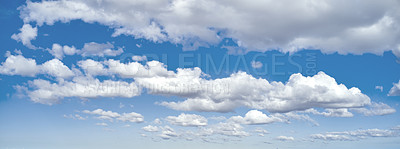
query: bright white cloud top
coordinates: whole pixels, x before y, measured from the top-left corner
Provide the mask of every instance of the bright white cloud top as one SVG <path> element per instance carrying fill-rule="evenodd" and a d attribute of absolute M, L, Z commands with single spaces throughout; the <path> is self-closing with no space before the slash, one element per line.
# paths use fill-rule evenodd
<path fill-rule="evenodd" d="M 28 2 L 25 6 L 20 7 L 21 17 L 25 23 L 35 22 L 39 27 L 45 24 L 52 25 L 57 22 L 69 22 L 73 20 L 82 20 L 89 23 L 97 22 L 115 30 L 113 36 L 123 35 L 130 35 L 136 38 L 142 38 L 156 42 L 169 42 L 183 45 L 184 49 L 196 49 L 200 47 L 206 47 L 220 43 L 226 37 L 234 40 L 238 46 L 234 47 L 227 46 L 231 53 L 241 53 L 249 51 L 264 51 L 276 49 L 285 52 L 294 52 L 304 48 L 319 49 L 325 53 L 337 52 L 341 54 L 351 53 L 356 54 L 370 53 L 381 54 L 385 51 L 391 51 L 400 57 L 400 46 L 397 42 L 400 38 L 400 14 L 398 9 L 400 5 L 396 0 L 380 1 L 363 1 L 362 3 L 355 1 L 344 2 L 331 0 L 325 1 L 312 0 L 292 1 L 254 1 L 250 3 L 243 1 L 225 1 L 197 0 L 191 1 L 177 0 L 169 1 L 165 0 L 149 1 L 123 1 L 103 0 L 99 1 L 91 0 L 61 0 L 59 1 Z M 29 46 L 34 34 L 30 33 L 32 29 L 29 25 L 24 25 L 20 34 L 15 36 L 15 40 L 21 40 L 24 44 Z"/>

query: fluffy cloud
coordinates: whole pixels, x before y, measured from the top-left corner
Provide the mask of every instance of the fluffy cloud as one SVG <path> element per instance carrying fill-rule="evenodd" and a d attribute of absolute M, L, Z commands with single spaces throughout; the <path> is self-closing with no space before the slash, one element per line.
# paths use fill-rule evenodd
<path fill-rule="evenodd" d="M 66 45 L 62 46 L 56 43 L 54 44 L 53 44 L 51 49 L 47 49 L 51 55 L 52 54 L 55 58 L 59 59 L 63 59 L 65 55 L 73 55 L 77 53 L 79 51 L 73 46 L 71 47 Z"/>
<path fill-rule="evenodd" d="M 250 4 L 243 1 L 222 1 L 200 0 L 189 1 L 177 0 L 170 1 L 160 0 L 150 2 L 144 1 L 117 1 L 105 0 L 101 1 L 91 0 L 60 0 L 58 1 L 49 1 L 35 2 L 27 1 L 26 5 L 20 7 L 21 17 L 25 23 L 35 22 L 40 26 L 44 24 L 52 25 L 56 22 L 67 22 L 78 19 L 88 23 L 99 23 L 115 29 L 113 36 L 124 34 L 157 42 L 168 42 L 182 44 L 185 49 L 195 49 L 201 46 L 217 45 L 225 38 L 231 38 L 239 46 L 229 49 L 249 51 L 253 50 L 262 51 L 276 49 L 286 52 L 291 52 L 307 48 L 321 49 L 325 53 L 339 52 L 341 54 L 352 53 L 357 54 L 368 53 L 381 54 L 385 51 L 392 50 L 395 55 L 400 56 L 399 42 L 400 34 L 398 2 L 393 0 L 381 2 L 371 1 L 348 1 L 344 2 L 331 0 L 325 1 L 281 1 L 277 2 L 267 1 L 257 1 Z"/>
<path fill-rule="evenodd" d="M 21 55 L 9 55 L 6 60 L 6 61 L 1 64 L 0 67 L 0 74 L 11 75 L 17 75 L 34 77 L 38 74 L 46 74 L 54 77 L 61 78 L 69 78 L 75 75 L 74 74 L 67 66 L 66 66 L 60 61 L 57 59 L 50 60 L 38 66 L 35 60 L 30 58 L 26 58 Z"/>
<path fill-rule="evenodd" d="M 313 139 L 318 139 L 328 141 L 349 141 L 363 139 L 369 137 L 393 137 L 398 136 L 398 132 L 396 130 L 376 129 L 367 129 L 363 130 L 348 131 L 338 132 L 329 132 L 322 134 L 314 134 L 310 136 Z"/>
<path fill-rule="evenodd" d="M 236 122 L 242 124 L 247 124 L 251 125 L 256 124 L 266 124 L 278 121 L 280 122 L 284 121 L 281 118 L 273 116 L 268 116 L 260 111 L 256 110 L 251 110 L 245 114 L 245 117 L 239 116 L 234 116 L 229 119 L 231 121 Z"/>
<path fill-rule="evenodd" d="M 102 81 L 89 77 L 74 77 L 72 81 L 63 81 L 55 83 L 40 79 L 36 79 L 30 82 L 30 90 L 26 91 L 31 100 L 38 103 L 46 104 L 51 105 L 57 103 L 59 103 L 61 99 L 68 98 L 86 98 L 109 97 L 123 97 L 127 98 L 136 96 L 140 94 L 140 90 L 134 82 L 130 83 L 122 81 L 118 81 L 106 80 Z"/>
<path fill-rule="evenodd" d="M 160 129 L 156 126 L 149 125 L 147 126 L 146 126 L 142 128 L 144 131 L 151 132 L 158 132 L 159 130 Z"/>
<path fill-rule="evenodd" d="M 147 59 L 147 57 L 143 55 L 143 56 L 134 55 L 133 57 L 132 55 L 132 60 L 135 61 L 146 61 Z"/>
<path fill-rule="evenodd" d="M 169 116 L 164 119 L 170 123 L 170 124 L 182 126 L 203 126 L 207 125 L 207 119 L 204 117 L 199 115 L 191 114 L 185 114 L 183 113 L 178 116 Z"/>
<path fill-rule="evenodd" d="M 400 96 L 400 79 L 398 83 L 393 83 L 393 86 L 390 90 L 388 96 Z"/>
<path fill-rule="evenodd" d="M 70 55 L 79 54 L 85 57 L 88 56 L 98 56 L 102 57 L 107 56 L 114 56 L 119 55 L 124 52 L 122 48 L 118 48 L 117 50 L 113 50 L 114 46 L 110 43 L 99 43 L 92 42 L 88 43 L 85 43 L 82 49 L 81 50 L 77 49 L 73 46 L 71 47 L 66 45 L 62 46 L 58 44 L 57 43 L 53 44 L 52 49 L 48 49 L 46 50 L 56 58 L 58 59 L 62 59 L 66 55 Z"/>
<path fill-rule="evenodd" d="M 37 36 L 37 31 L 38 31 L 37 27 L 33 28 L 30 24 L 24 24 L 20 30 L 20 33 L 11 35 L 11 38 L 19 42 L 23 42 L 21 43 L 31 49 L 36 49 L 36 47 L 31 44 L 31 40 L 34 40 Z"/>
<path fill-rule="evenodd" d="M 91 111 L 87 110 L 81 111 L 84 113 L 93 115 L 97 115 L 96 119 L 107 120 L 108 120 L 112 122 L 115 120 L 126 122 L 126 121 L 136 123 L 140 123 L 144 121 L 144 117 L 141 114 L 133 112 L 129 113 L 124 113 L 120 114 L 116 112 L 110 111 L 105 111 L 102 109 L 98 109 Z"/>
<path fill-rule="evenodd" d="M 279 136 L 275 138 L 278 140 L 283 141 L 294 141 L 294 137 L 286 136 Z"/>
<path fill-rule="evenodd" d="M 36 61 L 36 60 L 30 58 L 26 58 L 21 55 L 9 55 L 5 61 L 0 65 L 0 72 L 1 74 L 10 75 L 16 75 L 29 76 L 33 77 L 34 76 L 38 73 L 40 72 L 40 68 L 37 66 Z"/>
<path fill-rule="evenodd" d="M 32 92 L 44 92 L 47 94 L 31 94 L 38 102 L 40 98 L 48 99 L 58 99 L 66 97 L 95 98 L 93 97 L 132 97 L 140 94 L 140 88 L 135 85 L 148 89 L 148 93 L 153 94 L 172 96 L 176 96 L 187 98 L 185 101 L 173 102 L 161 102 L 160 104 L 176 110 L 191 111 L 206 111 L 225 112 L 232 111 L 238 107 L 247 107 L 255 109 L 263 109 L 274 113 L 278 112 L 281 113 L 305 110 L 312 108 L 317 108 L 336 109 L 327 111 L 337 113 L 337 109 L 348 108 L 359 108 L 370 104 L 370 98 L 362 93 L 358 88 L 353 87 L 349 89 L 344 84 L 337 84 L 336 80 L 322 72 L 314 76 L 306 77 L 299 74 L 293 74 L 286 83 L 278 82 L 270 82 L 266 79 L 256 78 L 244 72 L 233 73 L 230 77 L 215 79 L 206 79 L 204 74 L 200 68 L 178 68 L 176 72 L 167 70 L 165 65 L 157 61 L 150 61 L 143 65 L 137 62 L 121 63 L 120 61 L 111 59 L 101 62 L 90 60 L 79 61 L 78 64 L 85 72 L 86 76 L 76 76 L 70 81 L 60 82 L 56 84 L 45 83 L 46 81 L 40 80 L 36 81 L 44 84 L 33 83 L 38 90 Z M 98 75 L 117 75 L 123 78 L 132 78 L 135 82 L 114 81 L 106 80 L 102 82 L 92 77 Z M 96 86 L 104 87 L 108 90 L 95 89 Z M 76 91 L 77 87 L 84 88 Z M 345 114 L 350 114 L 345 111 L 341 112 Z"/>
<path fill-rule="evenodd" d="M 335 80 L 331 77 L 320 71 L 317 75 L 310 77 L 306 77 L 299 74 L 293 74 L 285 84 L 281 82 L 270 82 L 261 78 L 257 79 L 244 72 L 233 73 L 230 77 L 212 80 L 198 79 L 201 72 L 197 72 L 197 77 L 186 76 L 183 80 L 189 77 L 192 81 L 191 85 L 182 84 L 195 89 L 189 94 L 185 92 L 185 88 L 179 91 L 173 91 L 169 90 L 169 93 L 180 96 L 187 97 L 187 100 L 179 102 L 163 102 L 162 105 L 178 110 L 191 111 L 213 111 L 224 112 L 231 111 L 237 107 L 241 106 L 245 106 L 256 109 L 264 109 L 270 112 L 286 112 L 300 110 L 304 110 L 315 107 L 326 108 L 340 108 L 361 107 L 370 103 L 369 97 L 361 93 L 359 89 L 354 87 L 349 89 L 342 84 L 337 84 Z M 141 79 L 136 81 L 142 84 L 150 83 L 154 82 L 152 86 L 166 86 L 165 88 L 169 89 L 173 88 L 177 90 L 181 89 L 168 84 L 180 84 L 179 80 L 162 79 L 158 78 L 158 81 L 147 79 Z M 183 74 L 188 75 L 188 72 L 196 72 L 196 70 L 178 70 L 178 75 L 183 72 Z M 150 90 L 154 93 L 160 93 L 160 91 Z M 204 89 L 204 87 L 214 87 L 210 90 L 209 88 Z M 221 94 L 221 91 L 228 90 Z"/>

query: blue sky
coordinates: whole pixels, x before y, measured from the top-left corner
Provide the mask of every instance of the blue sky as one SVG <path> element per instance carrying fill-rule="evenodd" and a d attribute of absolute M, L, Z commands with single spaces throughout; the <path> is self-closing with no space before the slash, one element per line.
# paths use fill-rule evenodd
<path fill-rule="evenodd" d="M 296 5 L 283 1 L 279 2 L 255 1 L 250 3 L 201 1 L 97 1 L 64 0 L 60 1 L 0 1 L 1 39 L 0 76 L 0 147 L 5 149 L 32 148 L 185 148 L 391 148 L 399 148 L 400 130 L 399 108 L 400 92 L 400 32 L 400 13 L 397 9 L 400 4 L 395 1 L 338 2 L 334 1 L 298 1 Z"/>

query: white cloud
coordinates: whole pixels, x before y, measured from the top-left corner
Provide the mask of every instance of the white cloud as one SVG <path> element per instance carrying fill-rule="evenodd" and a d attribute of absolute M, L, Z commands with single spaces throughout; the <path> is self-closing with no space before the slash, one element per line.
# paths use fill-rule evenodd
<path fill-rule="evenodd" d="M 178 136 L 178 135 L 173 128 L 172 128 L 168 126 L 163 126 L 165 127 L 161 127 L 161 134 L 159 134 L 159 138 L 160 137 L 163 139 L 167 140 Z"/>
<path fill-rule="evenodd" d="M 83 98 L 112 97 L 123 97 L 127 98 L 136 96 L 140 94 L 140 90 L 135 83 L 130 83 L 122 81 L 116 81 L 108 80 L 100 81 L 100 80 L 88 77 L 75 77 L 70 81 L 63 81 L 56 83 L 52 83 L 48 81 L 40 79 L 35 79 L 29 83 L 31 89 L 26 91 L 31 100 L 38 103 L 46 104 L 51 105 L 57 103 L 59 103 L 61 99 L 68 98 Z"/>
<path fill-rule="evenodd" d="M 144 131 L 151 132 L 158 132 L 159 130 L 158 126 L 155 126 L 149 125 L 147 126 L 146 126 L 142 128 Z"/>
<path fill-rule="evenodd" d="M 92 111 L 86 110 L 82 111 L 83 113 L 88 114 L 97 115 L 96 119 L 106 120 L 110 120 L 108 121 L 112 122 L 115 120 L 117 120 L 125 122 L 127 121 L 135 123 L 140 123 L 144 121 L 144 117 L 141 114 L 133 112 L 129 113 L 124 113 L 120 114 L 116 112 L 110 111 L 105 111 L 102 109 L 97 109 Z"/>
<path fill-rule="evenodd" d="M 253 131 L 256 133 L 260 136 L 266 136 L 264 135 L 270 133 L 266 130 L 262 128 L 257 128 Z"/>
<path fill-rule="evenodd" d="M 66 45 L 62 46 L 56 43 L 54 44 L 53 44 L 51 49 L 47 49 L 48 52 L 49 50 L 49 53 L 53 55 L 55 58 L 59 59 L 63 59 L 64 57 L 64 55 L 73 55 L 79 52 L 79 50 L 78 50 L 73 46 L 71 47 Z"/>
<path fill-rule="evenodd" d="M 99 62 L 95 61 L 91 59 L 87 59 L 87 60 L 78 61 L 77 64 L 79 67 L 83 69 L 86 75 L 91 76 L 107 75 L 108 74 L 108 70 L 106 70 L 103 64 Z"/>
<path fill-rule="evenodd" d="M 239 116 L 234 116 L 229 119 L 231 121 L 242 124 L 254 125 L 255 124 L 266 124 L 276 122 L 280 122 L 284 121 L 280 118 L 273 116 L 268 116 L 260 111 L 256 110 L 251 110 L 245 114 L 245 117 Z"/>
<path fill-rule="evenodd" d="M 375 86 L 375 89 L 380 90 L 382 93 L 383 91 L 383 86 Z"/>
<path fill-rule="evenodd" d="M 286 136 L 279 136 L 275 138 L 278 140 L 283 141 L 294 141 L 294 137 Z"/>
<path fill-rule="evenodd" d="M 53 44 L 52 48 L 46 50 L 56 58 L 59 59 L 63 59 L 65 55 L 72 55 L 79 54 L 85 57 L 90 56 L 97 56 L 101 57 L 108 56 L 115 56 L 119 55 L 123 53 L 123 49 L 121 48 L 116 49 L 118 50 L 113 50 L 114 46 L 110 43 L 101 43 L 92 42 L 88 43 L 85 43 L 82 49 L 77 49 L 73 46 L 71 47 L 66 45 L 62 46 L 58 44 L 57 43 Z"/>
<path fill-rule="evenodd" d="M 366 129 L 362 130 L 349 131 L 337 132 L 329 132 L 322 134 L 314 134 L 310 136 L 313 139 L 318 139 L 328 141 L 350 141 L 355 140 L 364 139 L 368 137 L 393 137 L 398 136 L 398 132 L 396 132 L 396 130 L 376 129 Z"/>
<path fill-rule="evenodd" d="M 50 60 L 40 65 L 37 65 L 35 60 L 30 58 L 25 58 L 24 56 L 20 55 L 8 55 L 8 56 L 5 62 L 3 62 L 0 66 L 0 74 L 11 75 L 17 75 L 34 77 L 38 74 L 46 74 L 54 77 L 61 78 L 69 78 L 75 75 L 71 70 L 60 61 L 57 59 Z"/>
<path fill-rule="evenodd" d="M 252 61 L 251 64 L 252 68 L 258 69 L 256 68 L 261 68 L 263 65 L 261 62 L 257 61 Z"/>
<path fill-rule="evenodd" d="M 5 61 L 0 65 L 0 72 L 1 74 L 10 75 L 17 75 L 28 76 L 32 77 L 39 73 L 40 71 L 40 69 L 38 65 L 37 67 L 36 60 L 30 58 L 26 58 L 21 55 L 9 55 Z"/>
<path fill-rule="evenodd" d="M 88 43 L 85 43 L 84 46 L 79 53 L 83 56 L 98 56 L 102 57 L 107 56 L 113 56 L 120 55 L 122 52 L 123 54 L 123 49 L 121 48 L 116 49 L 118 50 L 112 50 L 114 47 L 115 46 L 110 43 L 103 43 L 105 44 L 99 43 L 92 42 Z"/>
<path fill-rule="evenodd" d="M 354 115 L 345 108 L 340 108 L 338 109 L 325 109 L 325 112 L 320 112 L 314 109 L 308 109 L 304 111 L 307 113 L 311 113 L 317 115 L 321 115 L 327 117 L 353 117 Z"/>
<path fill-rule="evenodd" d="M 217 124 L 212 125 L 208 128 L 205 128 L 201 131 L 203 131 L 203 135 L 208 135 L 217 134 L 226 136 L 241 137 L 249 136 L 250 134 L 242 129 L 245 129 L 240 124 L 228 122 L 222 122 Z"/>
<path fill-rule="evenodd" d="M 76 120 L 86 120 L 87 118 L 80 116 L 82 115 L 76 114 L 74 115 L 70 114 L 68 115 L 64 115 L 65 118 L 68 118 Z"/>
<path fill-rule="evenodd" d="M 42 64 L 41 67 L 42 73 L 50 75 L 55 77 L 62 78 L 69 78 L 74 76 L 75 74 L 66 66 L 59 60 L 57 59 L 52 59 Z"/>
<path fill-rule="evenodd" d="M 32 40 L 36 39 L 37 35 L 37 31 L 38 31 L 37 27 L 33 28 L 30 24 L 24 24 L 20 30 L 20 33 L 11 35 L 11 38 L 19 42 L 22 42 L 22 44 L 31 49 L 38 49 L 33 45 L 31 44 L 31 40 Z"/>
<path fill-rule="evenodd" d="M 132 56 L 132 60 L 135 61 L 146 61 L 147 59 L 148 58 L 144 55 L 142 56 L 134 55 L 136 56 Z"/>
<path fill-rule="evenodd" d="M 207 121 L 208 122 L 206 118 L 202 116 L 193 114 L 187 114 L 181 113 L 180 115 L 176 117 L 177 116 L 169 116 L 164 119 L 170 123 L 170 124 L 182 126 L 203 126 L 207 125 Z"/>
<path fill-rule="evenodd" d="M 224 112 L 231 111 L 238 107 L 243 106 L 256 109 L 264 109 L 270 112 L 286 112 L 300 110 L 304 110 L 315 107 L 326 108 L 342 108 L 361 107 L 370 103 L 369 97 L 361 93 L 360 89 L 353 87 L 349 89 L 342 84 L 337 84 L 335 79 L 320 71 L 316 76 L 309 77 L 305 77 L 300 74 L 293 74 L 285 84 L 281 82 L 271 82 L 261 78 L 257 79 L 244 72 L 233 73 L 230 77 L 212 80 L 206 80 L 199 77 L 201 73 L 200 70 L 192 69 L 185 69 L 183 70 L 178 70 L 177 75 L 182 74 L 182 79 L 159 78 L 155 79 L 137 79 L 138 84 L 147 84 L 144 86 L 155 86 L 160 88 L 152 89 L 150 93 L 158 94 L 166 92 L 170 94 L 188 98 L 187 100 L 178 102 L 163 102 L 160 104 L 176 110 L 191 111 L 213 111 Z M 179 84 L 180 86 L 173 86 L 168 84 Z M 190 94 L 186 91 L 190 87 Z M 164 91 L 160 89 L 170 89 Z M 192 81 L 183 81 L 187 79 Z M 191 82 L 190 85 L 186 82 Z"/>
<path fill-rule="evenodd" d="M 168 1 L 164 0 L 152 1 L 105 1 L 61 0 L 57 1 L 28 2 L 25 6 L 20 7 L 21 17 L 25 23 L 35 22 L 40 26 L 44 24 L 52 25 L 56 22 L 67 22 L 78 19 L 88 23 L 96 22 L 115 29 L 114 37 L 123 34 L 158 42 L 168 42 L 182 44 L 185 49 L 195 49 L 201 46 L 206 47 L 212 45 L 217 45 L 225 38 L 232 38 L 244 52 L 255 50 L 260 51 L 275 49 L 286 52 L 312 48 L 321 50 L 325 53 L 337 52 L 341 54 L 353 53 L 357 54 L 368 53 L 381 54 L 385 51 L 391 50 L 399 56 L 400 52 L 398 41 L 400 29 L 399 22 L 400 18 L 398 11 L 399 4 L 395 1 L 387 1 L 383 2 L 369 1 L 361 3 L 354 1 L 340 2 L 332 0 L 326 1 L 309 1 L 303 0 L 294 2 L 290 1 L 259 1 L 250 3 L 242 1 L 225 1 L 195 0 L 190 2 L 179 0 Z"/>
<path fill-rule="evenodd" d="M 96 123 L 97 126 L 104 126 L 105 127 L 109 125 L 106 123 Z"/>
<path fill-rule="evenodd" d="M 367 106 L 369 108 L 354 108 L 353 110 L 357 112 L 361 113 L 367 116 L 384 115 L 392 114 L 396 112 L 396 110 L 395 109 L 391 107 L 386 104 L 382 103 L 378 103 L 372 102 L 371 105 Z"/>
<path fill-rule="evenodd" d="M 388 96 L 400 96 L 400 79 L 398 83 L 393 83 L 393 86 L 390 90 L 388 94 Z"/>
<path fill-rule="evenodd" d="M 118 117 L 117 116 L 117 120 L 123 121 L 124 122 L 129 121 L 127 122 L 139 123 L 144 122 L 144 118 L 141 114 L 133 112 L 129 113 L 124 113 L 120 115 L 122 116 Z"/>

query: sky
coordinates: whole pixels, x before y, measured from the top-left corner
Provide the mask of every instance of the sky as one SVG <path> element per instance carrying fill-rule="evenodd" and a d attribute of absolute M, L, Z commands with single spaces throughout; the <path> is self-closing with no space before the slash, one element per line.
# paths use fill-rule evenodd
<path fill-rule="evenodd" d="M 139 0 L 135 1 L 115 0 L 58 0 L 50 1 L 20 0 L 10 1 L 0 0 L 0 149 L 80 149 L 95 148 L 102 149 L 115 148 L 120 149 L 143 148 L 155 149 L 166 148 L 182 149 L 191 148 L 229 149 L 252 148 L 290 148 L 309 149 L 326 148 L 330 149 L 345 148 L 373 149 L 378 148 L 396 149 L 400 147 L 400 16 L 399 1 L 343 1 L 319 0 L 277 1 L 257 0 L 249 2 L 242 1 L 182 0 Z"/>

